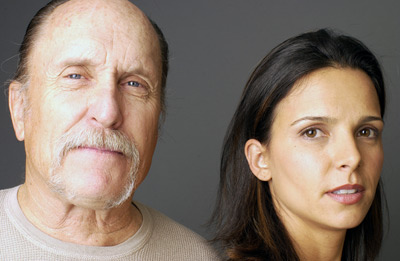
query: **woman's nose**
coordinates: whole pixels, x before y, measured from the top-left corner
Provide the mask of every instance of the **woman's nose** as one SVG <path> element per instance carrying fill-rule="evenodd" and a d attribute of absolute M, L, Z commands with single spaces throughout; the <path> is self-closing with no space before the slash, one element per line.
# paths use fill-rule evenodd
<path fill-rule="evenodd" d="M 356 137 L 350 134 L 343 137 L 343 136 L 336 139 L 334 143 L 333 154 L 334 152 L 334 159 L 335 165 L 337 169 L 352 172 L 358 168 L 361 162 L 361 155 L 357 144 Z"/>

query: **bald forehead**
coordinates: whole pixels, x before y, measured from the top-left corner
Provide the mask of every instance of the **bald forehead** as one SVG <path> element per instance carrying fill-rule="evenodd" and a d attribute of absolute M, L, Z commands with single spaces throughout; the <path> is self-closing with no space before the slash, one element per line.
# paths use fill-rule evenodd
<path fill-rule="evenodd" d="M 119 27 L 123 27 L 130 28 L 133 24 L 147 33 L 155 35 L 155 32 L 150 22 L 145 14 L 138 8 L 130 2 L 126 0 L 70 0 L 55 9 L 47 21 L 47 26 L 56 27 L 66 27 L 70 26 L 73 20 L 79 18 L 77 19 L 95 23 L 103 22 L 106 23 L 112 20 L 117 21 Z"/>
<path fill-rule="evenodd" d="M 107 59 L 108 56 L 99 56 L 96 52 L 100 52 L 102 48 L 107 50 L 107 55 L 113 54 L 122 68 L 128 69 L 127 65 L 133 64 L 134 61 L 141 62 L 144 67 L 151 67 L 153 63 L 157 68 L 155 72 L 156 75 L 161 75 L 162 66 L 161 57 L 161 50 L 157 34 L 151 23 L 145 14 L 130 2 L 125 0 L 70 0 L 55 9 L 44 22 L 39 31 L 32 49 L 31 58 L 37 63 L 29 63 L 29 67 L 36 66 L 38 61 L 48 62 L 45 57 L 51 55 L 54 62 L 59 55 L 64 59 L 67 55 L 71 54 L 71 48 L 78 57 L 78 49 L 82 53 L 90 56 L 96 62 L 102 59 Z M 41 66 L 46 66 L 49 64 L 41 64 Z M 119 53 L 115 53 L 116 49 Z"/>

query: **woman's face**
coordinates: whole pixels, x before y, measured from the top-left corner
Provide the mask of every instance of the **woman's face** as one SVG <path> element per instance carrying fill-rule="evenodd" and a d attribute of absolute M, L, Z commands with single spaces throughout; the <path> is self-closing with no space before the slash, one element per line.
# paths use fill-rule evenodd
<path fill-rule="evenodd" d="M 349 69 L 324 68 L 316 71 L 296 83 L 290 94 L 279 103 L 275 110 L 275 118 L 272 126 L 270 143 L 266 147 L 265 161 L 270 175 L 269 185 L 277 211 L 288 230 L 297 229 L 301 226 L 306 229 L 317 228 L 340 230 L 351 228 L 359 225 L 365 216 L 374 198 L 383 162 L 383 152 L 381 135 L 383 126 L 378 98 L 373 83 L 365 73 L 359 70 Z"/>

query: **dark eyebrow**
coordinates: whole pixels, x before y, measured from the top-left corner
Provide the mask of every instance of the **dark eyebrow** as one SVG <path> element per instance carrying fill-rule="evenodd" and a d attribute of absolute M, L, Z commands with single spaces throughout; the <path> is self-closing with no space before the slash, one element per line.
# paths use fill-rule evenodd
<path fill-rule="evenodd" d="M 380 122 L 384 123 L 383 119 L 381 117 L 371 116 L 366 116 L 368 117 L 364 117 L 361 121 L 361 123 L 364 123 L 374 121 L 382 121 Z"/>
<path fill-rule="evenodd" d="M 337 121 L 337 119 L 328 117 L 316 116 L 306 116 L 294 121 L 291 125 L 292 126 L 302 121 L 314 121 L 328 123 L 333 123 Z M 362 118 L 360 122 L 360 123 L 364 123 L 374 121 L 380 121 L 383 123 L 384 123 L 383 119 L 381 117 L 373 116 L 367 116 L 363 118 Z"/>
<path fill-rule="evenodd" d="M 318 116 L 305 116 L 307 117 L 303 117 L 294 121 L 291 125 L 292 126 L 302 121 L 315 121 L 327 123 L 333 123 L 337 121 L 337 119 L 328 117 Z"/>

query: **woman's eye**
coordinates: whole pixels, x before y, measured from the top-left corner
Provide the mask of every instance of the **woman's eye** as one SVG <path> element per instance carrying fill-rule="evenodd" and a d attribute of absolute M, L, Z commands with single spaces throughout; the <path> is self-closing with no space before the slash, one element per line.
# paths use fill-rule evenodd
<path fill-rule="evenodd" d="M 68 78 L 73 79 L 81 79 L 82 77 L 82 75 L 78 74 L 72 74 L 68 75 Z"/>
<path fill-rule="evenodd" d="M 322 135 L 322 131 L 318 129 L 312 128 L 311 129 L 307 129 L 301 134 L 307 138 L 316 138 L 321 136 Z"/>
<path fill-rule="evenodd" d="M 365 128 L 361 130 L 360 130 L 358 134 L 359 138 L 360 137 L 372 138 L 377 136 L 377 131 L 370 128 Z"/>

